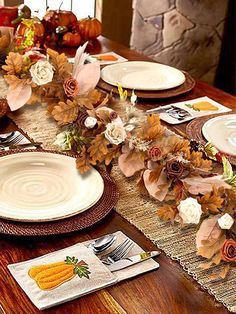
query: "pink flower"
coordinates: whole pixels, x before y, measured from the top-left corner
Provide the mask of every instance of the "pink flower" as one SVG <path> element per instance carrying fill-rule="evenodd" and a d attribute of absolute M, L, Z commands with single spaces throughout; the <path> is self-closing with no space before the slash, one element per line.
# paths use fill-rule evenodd
<path fill-rule="evenodd" d="M 65 93 L 68 97 L 73 97 L 77 95 L 78 95 L 79 89 L 79 85 L 76 79 L 75 79 L 71 77 L 67 78 L 64 82 L 63 86 Z"/>

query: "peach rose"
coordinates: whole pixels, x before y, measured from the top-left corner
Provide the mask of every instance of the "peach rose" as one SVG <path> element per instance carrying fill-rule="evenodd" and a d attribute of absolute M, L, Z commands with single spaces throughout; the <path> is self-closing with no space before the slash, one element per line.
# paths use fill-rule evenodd
<path fill-rule="evenodd" d="M 68 97 L 73 97 L 77 95 L 78 95 L 79 89 L 79 85 L 77 81 L 77 80 L 72 77 L 68 77 L 70 78 L 67 78 L 64 82 L 63 86 L 65 93 Z"/>

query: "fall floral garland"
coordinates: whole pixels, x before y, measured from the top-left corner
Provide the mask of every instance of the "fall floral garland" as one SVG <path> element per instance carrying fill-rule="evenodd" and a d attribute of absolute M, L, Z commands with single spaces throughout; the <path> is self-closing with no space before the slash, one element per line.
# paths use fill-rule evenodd
<path fill-rule="evenodd" d="M 236 179 L 231 166 L 226 157 L 221 155 L 209 144 L 205 147 L 200 147 L 195 143 L 180 137 L 163 126 L 158 115 L 147 115 L 137 108 L 135 93 L 128 102 L 126 92 L 119 86 L 120 100 L 115 99 L 110 95 L 105 95 L 94 88 L 99 78 L 98 65 L 84 63 L 86 55 L 83 47 L 78 49 L 73 68 L 66 56 L 49 49 L 46 56 L 37 51 L 32 50 L 22 54 L 11 52 L 7 58 L 2 70 L 6 71 L 5 79 L 9 85 L 9 92 L 7 98 L 10 108 L 16 110 L 26 103 L 33 104 L 39 102 L 46 102 L 48 106 L 48 113 L 63 129 L 57 136 L 55 143 L 64 150 L 70 150 L 77 154 L 76 165 L 78 169 L 82 174 L 88 171 L 93 166 L 104 164 L 109 165 L 114 159 L 118 158 L 119 168 L 126 177 L 137 176 L 137 185 L 141 192 L 149 195 L 157 200 L 158 206 L 157 214 L 160 219 L 183 225 L 196 225 L 198 229 L 196 236 L 197 254 L 205 258 L 206 262 L 200 265 L 206 269 L 223 262 L 224 268 L 216 277 L 225 278 L 230 268 L 236 261 Z M 209 158 L 214 159 L 220 159 L 223 164 L 223 175 L 213 173 L 214 165 Z"/>

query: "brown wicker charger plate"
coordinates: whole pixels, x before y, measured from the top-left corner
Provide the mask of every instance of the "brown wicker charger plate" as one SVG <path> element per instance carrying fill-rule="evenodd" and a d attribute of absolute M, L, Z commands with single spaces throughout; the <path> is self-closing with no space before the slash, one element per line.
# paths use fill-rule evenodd
<path fill-rule="evenodd" d="M 104 180 L 104 191 L 102 196 L 97 203 L 93 205 L 90 209 L 79 214 L 71 217 L 55 221 L 49 222 L 41 222 L 37 223 L 27 222 L 18 222 L 2 219 L 0 219 L 0 233 L 8 235 L 25 236 L 44 236 L 61 234 L 70 233 L 70 232 L 82 230 L 91 226 L 98 222 L 104 218 L 108 215 L 117 203 L 119 194 L 115 181 L 111 177 L 105 169 L 99 168 L 97 169 Z M 47 151 L 40 149 L 36 150 L 20 150 L 8 151 L 0 153 L 0 157 L 21 152 L 42 152 L 57 153 L 70 156 L 72 155 L 57 152 L 53 151 Z"/>
<path fill-rule="evenodd" d="M 155 91 L 151 91 L 135 90 L 135 94 L 140 98 L 160 99 L 169 98 L 184 94 L 190 91 L 194 88 L 195 84 L 195 80 L 186 72 L 182 71 L 185 76 L 185 82 L 181 85 L 175 88 L 165 90 Z M 118 89 L 116 86 L 111 85 L 100 79 L 100 80 L 97 85 L 99 88 L 108 92 L 114 92 L 115 94 L 119 94 Z M 132 90 L 128 89 L 127 88 L 128 96 L 131 96 L 132 92 Z"/>
<path fill-rule="evenodd" d="M 189 138 L 197 141 L 204 145 L 208 142 L 207 141 L 204 137 L 202 133 L 202 128 L 205 123 L 206 122 L 212 118 L 213 118 L 220 115 L 224 115 L 235 114 L 235 112 L 226 112 L 228 113 L 219 114 L 215 114 L 207 116 L 197 118 L 193 120 L 187 125 L 186 129 L 186 133 L 188 137 Z M 230 162 L 232 165 L 236 165 L 236 157 L 232 156 L 228 156 L 228 158 Z"/>

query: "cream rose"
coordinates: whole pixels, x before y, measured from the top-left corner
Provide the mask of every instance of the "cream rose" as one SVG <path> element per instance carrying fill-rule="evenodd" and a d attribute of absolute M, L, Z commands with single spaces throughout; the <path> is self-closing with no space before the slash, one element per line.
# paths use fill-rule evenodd
<path fill-rule="evenodd" d="M 32 77 L 32 81 L 38 85 L 43 85 L 48 83 L 52 81 L 53 77 L 53 66 L 46 60 L 39 60 L 33 65 L 32 65 L 30 69 L 30 73 Z"/>
<path fill-rule="evenodd" d="M 201 206 L 197 201 L 196 199 L 190 197 L 186 199 L 181 201 L 178 207 L 179 215 L 182 218 L 183 222 L 183 223 L 190 224 L 198 224 L 202 213 Z"/>
<path fill-rule="evenodd" d="M 227 213 L 226 213 L 218 219 L 218 223 L 221 229 L 225 229 L 229 230 L 232 226 L 234 223 L 234 219 Z"/>
<path fill-rule="evenodd" d="M 123 142 L 126 139 L 127 135 L 124 127 L 122 123 L 118 123 L 113 121 L 112 122 L 107 124 L 105 132 L 105 136 L 108 140 L 109 142 L 113 144 L 118 145 Z"/>
<path fill-rule="evenodd" d="M 93 117 L 90 116 L 86 118 L 84 122 L 85 127 L 87 127 L 89 129 L 93 128 L 96 124 L 97 123 L 97 119 Z"/>

